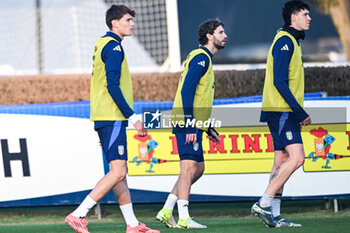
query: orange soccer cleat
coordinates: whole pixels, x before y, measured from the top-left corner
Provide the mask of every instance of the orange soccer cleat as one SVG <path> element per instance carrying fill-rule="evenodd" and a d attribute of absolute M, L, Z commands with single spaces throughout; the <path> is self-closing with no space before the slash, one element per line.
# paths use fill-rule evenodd
<path fill-rule="evenodd" d="M 130 227 L 128 224 L 127 227 L 126 233 L 160 233 L 160 231 L 151 229 L 144 224 L 140 222 L 138 226 L 134 227 Z"/>
<path fill-rule="evenodd" d="M 85 218 L 79 218 L 72 215 L 72 213 L 65 218 L 65 222 L 69 224 L 73 229 L 79 233 L 89 233 L 88 229 L 87 227 L 88 223 Z"/>

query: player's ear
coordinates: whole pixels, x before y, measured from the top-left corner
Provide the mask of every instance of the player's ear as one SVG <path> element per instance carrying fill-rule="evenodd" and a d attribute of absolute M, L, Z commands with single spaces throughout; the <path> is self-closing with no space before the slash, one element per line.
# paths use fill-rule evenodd
<path fill-rule="evenodd" d="M 111 22 L 113 28 L 118 28 L 118 26 L 119 20 L 115 19 L 114 18 Z"/>
<path fill-rule="evenodd" d="M 207 32 L 206 36 L 208 39 L 208 41 L 212 41 L 213 39 L 213 35 L 212 35 L 208 33 Z"/>
<path fill-rule="evenodd" d="M 297 15 L 294 13 L 292 13 L 291 16 L 291 24 L 296 21 L 296 19 Z"/>

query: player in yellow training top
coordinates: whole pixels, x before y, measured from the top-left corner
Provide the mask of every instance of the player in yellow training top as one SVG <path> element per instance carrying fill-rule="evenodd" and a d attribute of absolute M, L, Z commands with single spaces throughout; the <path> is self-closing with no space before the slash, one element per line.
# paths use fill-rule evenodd
<path fill-rule="evenodd" d="M 194 50 L 188 55 L 179 83 L 171 116 L 171 120 L 173 125 L 173 132 L 176 136 L 177 143 L 180 159 L 180 173 L 177 181 L 166 201 L 163 208 L 159 212 L 156 218 L 170 227 L 187 228 L 205 228 L 207 227 L 192 220 L 189 214 L 188 208 L 191 185 L 201 177 L 204 171 L 204 162 L 202 144 L 202 137 L 203 131 L 206 131 L 213 142 L 218 142 L 220 139 L 218 134 L 212 126 L 204 127 L 202 123 L 206 121 L 210 118 L 213 103 L 215 83 L 212 62 L 212 57 L 219 49 L 224 48 L 227 36 L 223 28 L 224 24 L 218 20 L 209 20 L 200 25 L 198 33 L 198 40 L 200 47 Z M 176 202 L 178 207 L 179 219 L 177 224 L 172 216 L 172 212 Z"/>
<path fill-rule="evenodd" d="M 277 32 L 268 54 L 265 80 L 263 92 L 262 109 L 260 121 L 267 122 L 272 135 L 275 153 L 274 162 L 270 176 L 270 181 L 268 186 L 260 200 L 252 206 L 251 211 L 262 219 L 267 226 L 274 227 L 279 227 L 283 226 L 292 227 L 297 227 L 301 225 L 287 220 L 281 217 L 280 212 L 281 199 L 284 185 L 295 170 L 303 165 L 305 157 L 301 135 L 301 127 L 311 124 L 311 117 L 303 110 L 304 96 L 304 72 L 300 42 L 305 36 L 305 31 L 309 29 L 311 18 L 309 14 L 310 7 L 304 2 L 296 0 L 286 2 L 282 10 L 282 14 L 285 22 L 285 26 Z"/>
<path fill-rule="evenodd" d="M 88 211 L 112 189 L 116 197 L 127 226 L 126 233 L 159 233 L 159 231 L 151 229 L 138 221 L 134 214 L 126 178 L 127 172 L 127 152 L 126 129 L 129 120 L 135 126 L 139 136 L 143 136 L 147 135 L 147 131 L 143 127 L 143 125 L 133 112 L 133 92 L 131 79 L 125 54 L 121 42 L 124 37 L 131 35 L 134 25 L 133 18 L 136 12 L 123 5 L 113 5 L 106 11 L 106 23 L 110 30 L 96 42 L 93 58 L 93 73 L 91 83 L 90 97 L 91 107 L 90 119 L 95 122 L 95 129 L 99 136 L 104 154 L 110 166 L 110 171 L 97 183 L 95 187 L 79 206 L 78 208 L 66 217 L 65 221 L 75 230 L 80 233 L 88 233 L 86 217 Z"/>

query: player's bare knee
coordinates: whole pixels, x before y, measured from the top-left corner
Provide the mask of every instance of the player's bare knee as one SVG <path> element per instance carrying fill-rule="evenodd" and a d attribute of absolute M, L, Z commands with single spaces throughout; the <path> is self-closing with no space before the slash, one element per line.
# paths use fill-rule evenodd
<path fill-rule="evenodd" d="M 185 167 L 187 168 L 182 168 L 180 173 L 185 176 L 188 177 L 194 178 L 193 177 L 195 176 L 196 172 L 196 168 L 194 167 Z"/>
<path fill-rule="evenodd" d="M 123 171 L 120 175 L 120 180 L 122 180 L 126 179 L 127 173 L 127 171 Z"/>
<path fill-rule="evenodd" d="M 199 179 L 204 173 L 204 169 L 200 169 L 202 170 L 198 170 L 196 174 Z"/>
<path fill-rule="evenodd" d="M 304 163 L 305 162 L 305 158 L 303 157 L 301 158 L 299 158 L 297 162 L 297 168 L 301 167 Z"/>
<path fill-rule="evenodd" d="M 200 178 L 204 173 L 204 169 L 200 171 L 199 176 Z"/>
<path fill-rule="evenodd" d="M 117 183 L 118 183 L 126 178 L 127 172 L 128 171 L 125 170 L 121 171 L 110 171 L 111 175 L 112 176 L 114 181 Z"/>
<path fill-rule="evenodd" d="M 196 170 L 196 175 L 199 176 L 203 175 L 205 169 L 204 166 L 198 166 Z"/>
<path fill-rule="evenodd" d="M 201 162 L 197 164 L 197 173 L 202 175 L 204 173 L 205 167 L 204 162 Z"/>
<path fill-rule="evenodd" d="M 203 172 L 201 173 L 197 173 L 199 172 L 195 173 L 192 179 L 192 183 L 194 183 L 199 179 L 200 179 L 203 174 Z"/>

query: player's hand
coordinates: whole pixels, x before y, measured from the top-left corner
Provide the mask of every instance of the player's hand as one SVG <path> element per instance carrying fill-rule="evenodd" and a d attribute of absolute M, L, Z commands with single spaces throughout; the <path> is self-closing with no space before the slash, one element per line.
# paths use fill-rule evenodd
<path fill-rule="evenodd" d="M 213 142 L 217 144 L 220 142 L 220 138 L 218 134 L 213 128 L 209 128 L 208 133 L 209 139 Z"/>
<path fill-rule="evenodd" d="M 147 135 L 147 131 L 143 126 L 142 122 L 139 120 L 138 121 L 134 123 L 134 127 L 135 127 L 138 133 L 138 136 L 143 137 Z"/>
<path fill-rule="evenodd" d="M 306 126 L 311 124 L 311 119 L 309 115 L 307 118 L 303 120 L 300 124 L 302 126 Z"/>
<path fill-rule="evenodd" d="M 195 144 L 197 140 L 197 134 L 195 133 L 191 134 L 186 134 L 186 141 L 189 145 L 191 143 Z"/>

